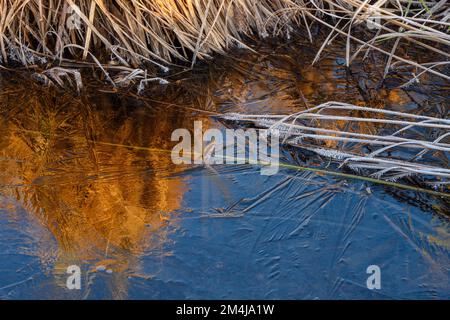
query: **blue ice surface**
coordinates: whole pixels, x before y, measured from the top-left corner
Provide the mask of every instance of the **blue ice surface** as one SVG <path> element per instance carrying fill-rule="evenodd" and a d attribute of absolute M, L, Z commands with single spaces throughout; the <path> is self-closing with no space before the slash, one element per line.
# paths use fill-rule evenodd
<path fill-rule="evenodd" d="M 183 208 L 172 215 L 170 238 L 164 248 L 165 254 L 150 251 L 138 257 L 135 266 L 118 274 L 102 272 L 88 275 L 83 280 L 83 288 L 79 291 L 69 291 L 55 280 L 55 266 L 51 256 L 45 262 L 37 251 L 42 249 L 43 243 L 50 248 L 56 245 L 48 231 L 44 229 L 23 210 L 15 215 L 15 219 L 5 218 L 7 211 L 1 211 L 0 228 L 0 299 L 110 299 L 114 298 L 135 299 L 437 299 L 448 299 L 450 258 L 447 243 L 448 222 L 439 218 L 422 203 L 426 203 L 427 197 L 404 191 L 403 198 L 383 187 L 360 181 L 320 175 L 310 172 L 281 169 L 277 175 L 268 177 L 260 175 L 259 168 L 246 166 L 223 166 L 214 172 L 201 167 L 182 174 L 191 189 L 183 196 Z M 372 264 L 381 268 L 381 289 L 369 290 L 365 284 L 369 275 L 365 271 Z M 81 267 L 87 273 L 90 262 Z M 417 201 L 403 201 L 408 196 Z M 431 241 L 443 237 L 442 242 Z"/>

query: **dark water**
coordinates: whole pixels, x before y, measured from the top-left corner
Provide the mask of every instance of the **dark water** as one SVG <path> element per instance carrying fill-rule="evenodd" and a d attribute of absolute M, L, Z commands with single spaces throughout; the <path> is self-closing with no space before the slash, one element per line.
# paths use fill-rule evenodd
<path fill-rule="evenodd" d="M 317 48 L 297 45 L 260 48 L 260 54 L 236 54 L 190 73 L 178 75 L 169 86 L 149 88 L 144 97 L 137 99 L 132 88 L 129 92 L 112 93 L 89 84 L 81 95 L 76 96 L 64 91 L 40 87 L 23 75 L 1 74 L 0 82 L 0 299 L 52 299 L 56 298 L 121 299 L 219 299 L 223 298 L 266 299 L 371 299 L 450 298 L 450 239 L 447 201 L 425 193 L 401 190 L 363 181 L 285 168 L 274 176 L 262 176 L 257 166 L 246 165 L 205 167 L 172 165 L 170 156 L 172 131 L 178 128 L 192 129 L 194 120 L 202 120 L 205 128 L 225 128 L 207 112 L 289 113 L 332 100 L 444 117 L 448 115 L 448 85 L 435 79 L 404 89 L 397 88 L 405 81 L 401 73 L 382 81 L 381 61 L 356 62 L 348 73 L 341 57 L 331 49 L 315 67 L 310 65 Z M 66 288 L 66 268 L 76 264 L 82 268 L 82 289 L 71 291 Z M 366 285 L 369 265 L 378 265 L 381 270 L 381 290 L 369 290 Z M 294 151 L 285 149 L 282 156 L 286 163 L 319 166 L 324 164 L 306 160 Z M 378 128 L 367 127 L 360 130 L 370 131 Z"/>

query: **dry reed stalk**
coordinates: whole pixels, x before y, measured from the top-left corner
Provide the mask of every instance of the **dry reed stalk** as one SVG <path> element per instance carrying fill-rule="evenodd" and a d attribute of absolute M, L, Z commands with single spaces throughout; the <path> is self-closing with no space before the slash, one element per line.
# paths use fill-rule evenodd
<path fill-rule="evenodd" d="M 330 33 L 319 54 L 328 42 L 340 35 L 347 39 L 346 56 L 348 65 L 359 53 L 375 49 L 388 55 L 386 70 L 400 63 L 450 79 L 448 75 L 439 71 L 438 67 L 448 63 L 450 40 L 449 5 L 446 1 L 380 0 L 167 0 L 46 0 L 0 0 L 0 55 L 3 63 L 13 60 L 28 65 L 66 57 L 81 61 L 91 59 L 106 64 L 117 64 L 130 68 L 141 68 L 144 63 L 151 63 L 165 70 L 174 60 L 192 62 L 209 57 L 214 53 L 222 53 L 234 45 L 244 46 L 244 36 L 255 34 L 262 38 L 269 36 L 290 36 L 290 32 L 302 24 L 312 39 L 311 22 L 316 21 L 330 28 Z M 410 45 L 417 45 L 434 54 L 437 60 L 425 65 L 396 53 L 406 40 Z M 368 29 L 365 25 L 377 28 L 377 32 L 354 32 Z M 396 40 L 390 49 L 385 48 L 391 39 Z"/>
<path fill-rule="evenodd" d="M 281 139 L 286 144 L 312 151 L 319 155 L 333 159 L 340 162 L 340 166 L 345 166 L 357 172 L 369 175 L 376 178 L 392 181 L 408 176 L 417 176 L 424 179 L 425 183 L 434 187 L 450 184 L 450 169 L 440 166 L 425 164 L 419 161 L 426 153 L 433 153 L 440 152 L 448 156 L 450 152 L 450 144 L 443 141 L 450 138 L 450 120 L 380 109 L 350 105 L 345 103 L 333 102 L 328 102 L 316 107 L 290 115 L 259 115 L 230 113 L 220 116 L 221 119 L 238 123 L 250 123 L 259 128 L 264 128 L 278 132 Z M 347 123 L 369 122 L 380 126 L 379 130 L 389 128 L 390 133 L 376 134 L 344 130 L 330 129 L 329 122 L 337 120 Z M 417 135 L 417 129 L 428 130 L 435 129 L 439 136 L 431 140 L 425 132 L 420 139 L 412 137 Z M 351 113 L 363 113 L 364 117 L 355 117 Z M 326 114 L 330 111 L 334 113 L 347 114 L 338 116 Z M 409 153 L 414 150 L 419 150 L 412 158 Z M 329 148 L 330 141 L 333 148 Z M 402 154 L 402 150 L 409 151 Z M 372 150 L 370 153 L 364 150 Z M 388 154 L 395 154 L 395 157 Z"/>

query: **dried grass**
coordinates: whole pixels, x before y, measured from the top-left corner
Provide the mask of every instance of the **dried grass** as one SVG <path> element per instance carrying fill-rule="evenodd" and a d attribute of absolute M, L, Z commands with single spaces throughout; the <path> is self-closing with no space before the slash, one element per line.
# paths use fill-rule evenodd
<path fill-rule="evenodd" d="M 385 53 L 388 57 L 386 71 L 392 67 L 406 64 L 418 69 L 418 73 L 429 72 L 450 79 L 448 75 L 439 71 L 439 67 L 448 64 L 450 39 L 448 32 L 450 27 L 449 18 L 450 7 L 446 0 L 363 0 L 131 0 L 77 0 L 0 0 L 0 55 L 3 65 L 12 60 L 26 65 L 70 58 L 74 60 L 124 66 L 134 69 L 152 65 L 165 71 L 175 61 L 184 61 L 193 65 L 197 60 L 209 57 L 215 53 L 222 53 L 234 46 L 245 46 L 244 36 L 257 34 L 261 39 L 270 36 L 281 36 L 289 38 L 294 29 L 304 28 L 313 40 L 311 29 L 312 23 L 319 23 L 329 28 L 330 32 L 322 48 L 339 36 L 346 38 L 346 56 L 348 65 L 359 54 L 375 50 Z M 410 46 L 421 46 L 438 59 L 425 63 L 411 60 L 407 55 L 397 53 L 405 42 Z"/>
<path fill-rule="evenodd" d="M 450 154 L 450 144 L 444 141 L 450 141 L 450 120 L 380 109 L 350 105 L 345 103 L 333 102 L 328 102 L 316 107 L 290 115 L 268 115 L 228 114 L 221 116 L 222 119 L 239 123 L 246 122 L 258 127 L 279 132 L 282 141 L 286 144 L 305 149 L 339 162 L 341 167 L 346 167 L 360 174 L 367 175 L 374 178 L 392 181 L 411 176 L 419 177 L 426 184 L 435 188 L 450 184 L 450 170 L 444 165 L 434 165 L 422 160 L 427 153 L 435 155 L 442 154 L 447 158 Z M 344 130 L 331 129 L 330 123 L 340 121 L 347 124 L 364 122 L 378 125 L 378 133 L 358 132 L 350 129 Z M 431 131 L 436 136 L 432 139 Z M 356 112 L 360 116 L 353 116 Z"/>

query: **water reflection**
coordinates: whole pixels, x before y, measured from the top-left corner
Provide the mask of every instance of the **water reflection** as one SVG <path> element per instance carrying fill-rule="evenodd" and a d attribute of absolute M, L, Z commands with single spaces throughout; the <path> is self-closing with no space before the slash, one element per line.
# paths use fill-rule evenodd
<path fill-rule="evenodd" d="M 2 201 L 3 209 L 14 212 L 20 207 L 36 217 L 52 234 L 58 245 L 58 256 L 55 269 L 65 273 L 65 266 L 73 264 L 81 265 L 85 260 L 91 260 L 116 272 L 129 268 L 130 257 L 158 247 L 166 238 L 168 215 L 180 208 L 185 186 L 181 178 L 168 177 L 177 169 L 171 165 L 170 154 L 164 151 L 170 149 L 170 135 L 174 128 L 190 126 L 181 112 L 153 112 L 144 106 L 125 105 L 122 100 L 106 95 L 86 101 L 51 89 L 40 88 L 21 79 L 22 83 L 11 86 L 3 84 L 0 100 L 1 109 L 0 148 L 0 191 L 9 201 Z"/>
<path fill-rule="evenodd" d="M 0 297 L 39 297 L 54 298 L 65 293 L 65 268 L 72 264 L 85 266 L 84 271 L 97 276 L 102 269 L 113 272 L 102 287 L 90 277 L 81 297 L 124 298 L 287 298 L 381 297 L 359 286 L 359 272 L 375 261 L 382 264 L 393 283 L 383 297 L 430 297 L 442 295 L 448 287 L 448 222 L 436 217 L 435 213 L 448 211 L 448 207 L 428 197 L 407 192 L 392 192 L 376 186 L 303 172 L 283 170 L 276 177 L 262 178 L 256 169 L 248 166 L 226 166 L 215 168 L 173 166 L 170 157 L 172 131 L 180 127 L 192 130 L 193 120 L 203 120 L 203 128 L 223 126 L 207 116 L 216 112 L 286 113 L 296 112 L 329 100 L 437 115 L 442 101 L 438 94 L 424 98 L 413 90 L 400 90 L 396 79 L 385 80 L 389 84 L 382 87 L 380 73 L 365 73 L 361 63 L 348 72 L 344 67 L 342 58 L 332 52 L 327 53 L 318 66 L 311 66 L 316 50 L 305 43 L 301 57 L 297 49 L 265 47 L 258 48 L 259 54 L 237 53 L 228 58 L 218 57 L 214 63 L 171 80 L 175 85 L 164 88 L 150 88 L 144 97 L 136 98 L 132 91 L 112 94 L 88 85 L 80 97 L 52 88 L 43 88 L 18 75 L 0 77 L 0 250 L 17 255 L 4 263 L 8 273 L 0 278 Z M 309 165 L 323 165 L 323 159 L 286 152 L 287 161 L 296 162 L 300 158 Z M 349 129 L 358 132 L 375 132 L 380 129 L 371 123 Z M 407 282 L 397 285 L 398 274 L 405 274 Z M 347 124 L 335 121 L 330 127 L 341 129 Z M 33 255 L 40 259 L 37 266 L 27 259 Z M 422 276 L 417 288 L 411 279 Z M 23 219 L 32 221 L 24 226 Z"/>

